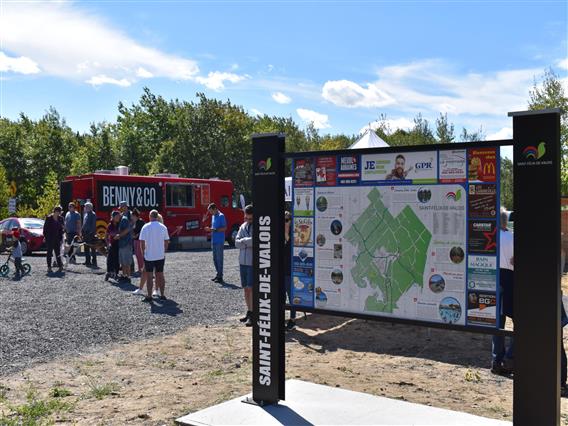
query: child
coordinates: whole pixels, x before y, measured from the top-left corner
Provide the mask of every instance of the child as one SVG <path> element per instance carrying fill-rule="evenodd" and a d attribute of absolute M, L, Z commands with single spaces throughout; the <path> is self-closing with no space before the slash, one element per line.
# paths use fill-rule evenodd
<path fill-rule="evenodd" d="M 14 243 L 13 241 L 12 255 L 14 262 L 16 270 L 14 276 L 15 279 L 20 279 L 24 275 L 24 271 L 22 265 L 22 255 L 23 257 L 22 249 L 20 241 L 20 234 L 19 230 L 14 230 L 13 233 Z"/>

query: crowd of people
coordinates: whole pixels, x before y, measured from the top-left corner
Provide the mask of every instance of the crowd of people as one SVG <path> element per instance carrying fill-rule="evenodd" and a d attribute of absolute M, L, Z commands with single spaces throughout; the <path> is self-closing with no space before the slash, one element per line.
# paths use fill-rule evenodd
<path fill-rule="evenodd" d="M 132 283 L 132 276 L 140 276 L 140 283 L 133 293 L 143 295 L 143 302 L 151 302 L 154 297 L 165 300 L 165 282 L 164 273 L 165 255 L 169 242 L 169 234 L 163 223 L 163 219 L 157 210 L 150 211 L 148 224 L 144 222 L 138 209 L 130 210 L 127 202 L 122 200 L 116 210 L 111 212 L 104 239 L 100 238 L 97 232 L 97 217 L 90 202 L 85 203 L 83 217 L 77 212 L 74 203 L 69 203 L 67 213 L 63 217 L 61 205 L 54 207 L 52 213 L 47 216 L 44 223 L 43 231 L 47 252 L 47 274 L 53 274 L 55 266 L 60 274 L 64 269 L 63 257 L 70 263 L 77 263 L 76 255 L 79 247 L 83 247 L 85 259 L 84 265 L 98 270 L 97 252 L 106 255 L 106 281 L 113 280 L 124 283 Z"/>

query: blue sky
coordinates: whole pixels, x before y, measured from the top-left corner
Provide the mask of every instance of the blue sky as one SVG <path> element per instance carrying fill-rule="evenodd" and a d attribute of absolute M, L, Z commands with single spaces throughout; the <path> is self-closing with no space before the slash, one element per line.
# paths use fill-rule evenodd
<path fill-rule="evenodd" d="M 325 133 L 355 133 L 385 113 L 392 129 L 409 127 L 418 111 L 432 121 L 443 111 L 458 128 L 483 129 L 488 138 L 510 138 L 511 126 L 507 111 L 525 109 L 531 85 L 547 67 L 552 67 L 568 86 L 567 3 L 563 1 L 504 2 L 494 1 L 419 2 L 347 1 L 275 2 L 241 1 L 102 1 L 16 2 L 2 1 L 0 25 L 1 116 L 16 118 L 21 111 L 36 119 L 51 105 L 55 107 L 75 130 L 86 130 L 92 121 L 115 120 L 119 101 L 130 103 L 138 99 L 144 86 L 167 98 L 194 99 L 195 91 L 243 105 L 249 112 L 292 117 L 303 125 L 311 121 Z"/>

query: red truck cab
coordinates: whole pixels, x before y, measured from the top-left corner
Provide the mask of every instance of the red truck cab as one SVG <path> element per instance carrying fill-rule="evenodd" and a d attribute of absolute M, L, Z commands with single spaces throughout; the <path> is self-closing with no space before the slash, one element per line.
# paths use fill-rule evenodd
<path fill-rule="evenodd" d="M 239 227 L 243 220 L 243 211 L 238 206 L 238 199 L 235 195 L 233 183 L 228 180 L 183 178 L 173 174 L 159 174 L 152 176 L 143 176 L 129 175 L 126 167 L 121 166 L 113 170 L 98 171 L 94 173 L 67 177 L 60 185 L 61 206 L 66 209 L 70 201 L 76 204 L 82 213 L 84 204 L 89 201 L 93 204 L 97 219 L 97 232 L 104 237 L 111 212 L 117 208 L 120 201 L 126 200 L 130 208 L 139 208 L 143 220 L 148 221 L 149 210 L 155 209 L 159 211 L 169 232 L 173 244 L 180 248 L 200 248 L 209 246 L 210 234 L 203 229 L 211 224 L 211 218 L 206 207 L 213 201 L 225 216 L 227 222 L 226 239 L 232 246 Z"/>

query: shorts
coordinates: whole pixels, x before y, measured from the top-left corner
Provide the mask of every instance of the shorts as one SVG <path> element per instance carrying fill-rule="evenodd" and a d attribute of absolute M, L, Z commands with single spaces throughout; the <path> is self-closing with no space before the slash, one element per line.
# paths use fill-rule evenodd
<path fill-rule="evenodd" d="M 240 265 L 240 272 L 241 284 L 242 288 L 252 288 L 253 286 L 253 266 L 251 265 Z"/>
<path fill-rule="evenodd" d="M 119 262 L 121 266 L 131 266 L 133 262 L 133 253 L 132 246 L 128 245 L 124 247 L 119 247 Z"/>
<path fill-rule="evenodd" d="M 154 261 L 150 261 L 145 259 L 144 262 L 144 268 L 145 272 L 153 273 L 151 272 L 161 273 L 164 271 L 164 267 L 165 259 L 156 260 Z"/>

